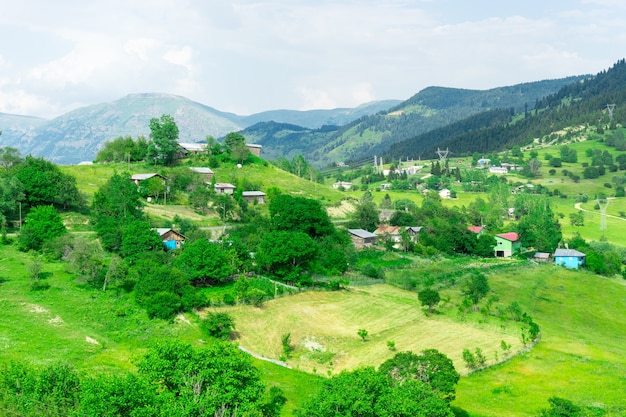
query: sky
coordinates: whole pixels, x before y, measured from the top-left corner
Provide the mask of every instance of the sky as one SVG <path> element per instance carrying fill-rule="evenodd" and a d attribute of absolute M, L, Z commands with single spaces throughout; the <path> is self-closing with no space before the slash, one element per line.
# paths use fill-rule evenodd
<path fill-rule="evenodd" d="M 568 76 L 599 73 L 626 56 L 626 0 L 528 0 L 511 2 L 502 0 L 186 0 L 0 0 L 0 112 L 51 118 L 80 107 L 113 101 L 133 93 L 168 93 L 182 96 L 220 110 L 245 115 L 276 109 L 304 110 L 355 107 L 369 101 L 391 99 L 405 100 L 429 86 L 484 89 Z"/>

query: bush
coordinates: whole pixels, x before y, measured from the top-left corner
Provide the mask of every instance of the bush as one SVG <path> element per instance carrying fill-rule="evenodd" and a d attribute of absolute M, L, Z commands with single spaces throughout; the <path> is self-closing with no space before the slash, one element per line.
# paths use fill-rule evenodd
<path fill-rule="evenodd" d="M 206 318 L 201 323 L 201 328 L 204 333 L 211 337 L 223 340 L 228 340 L 230 336 L 231 331 L 235 329 L 235 324 L 233 318 L 229 314 L 217 312 L 218 313 L 208 313 Z"/>
<path fill-rule="evenodd" d="M 146 310 L 150 318 L 158 318 L 168 320 L 173 318 L 182 309 L 181 298 L 175 294 L 168 292 L 158 292 L 150 297 L 146 305 Z"/>

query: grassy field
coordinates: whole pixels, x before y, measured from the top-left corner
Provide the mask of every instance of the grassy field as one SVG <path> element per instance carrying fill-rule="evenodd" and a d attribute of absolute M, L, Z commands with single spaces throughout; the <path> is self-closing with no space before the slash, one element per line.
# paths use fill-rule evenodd
<path fill-rule="evenodd" d="M 583 272 L 573 272 L 554 266 L 543 266 L 511 274 L 490 276 L 491 285 L 502 297 L 502 301 L 518 299 L 542 328 L 542 340 L 533 350 L 505 364 L 462 378 L 457 391 L 457 399 L 454 404 L 468 410 L 473 417 L 492 416 L 529 416 L 538 414 L 538 410 L 545 407 L 550 396 L 566 397 L 578 405 L 593 406 L 606 410 L 613 409 L 606 416 L 626 416 L 626 401 L 623 395 L 626 389 L 626 318 L 623 313 L 626 308 L 626 281 L 606 278 Z"/>
<path fill-rule="evenodd" d="M 353 287 L 349 291 L 331 292 L 306 292 L 293 296 L 273 300 L 260 309 L 249 306 L 224 307 L 219 309 L 232 315 L 235 319 L 241 345 L 263 356 L 278 359 L 282 355 L 281 336 L 289 332 L 296 348 L 288 364 L 298 369 L 323 374 L 330 374 L 367 365 L 378 365 L 396 354 L 387 347 L 387 341 L 393 341 L 397 350 L 420 352 L 425 349 L 435 347 L 450 357 L 454 362 L 457 369 L 464 370 L 461 354 L 464 348 L 474 349 L 479 346 L 492 359 L 502 339 L 517 348 L 521 348 L 517 326 L 494 323 L 487 324 L 463 323 L 445 315 L 425 316 L 415 293 L 382 284 L 364 287 Z M 359 329 L 366 329 L 369 334 L 364 343 L 357 334 Z"/>
<path fill-rule="evenodd" d="M 626 389 L 626 280 L 605 278 L 582 272 L 574 272 L 552 266 L 535 266 L 513 261 L 510 267 L 486 269 L 493 292 L 501 299 L 497 304 L 503 306 L 517 300 L 542 328 L 542 340 L 533 350 L 506 363 L 463 377 L 458 387 L 455 405 L 466 410 L 473 416 L 534 416 L 551 395 L 565 397 L 580 405 L 594 405 L 613 410 L 608 416 L 617 416 L 626 411 L 623 395 Z M 515 325 L 502 327 L 500 318 L 473 313 L 463 320 L 456 312 L 459 296 L 459 286 L 442 290 L 442 295 L 451 297 L 434 317 L 425 316 L 414 293 L 386 285 L 374 285 L 336 292 L 307 292 L 270 301 L 262 308 L 239 306 L 227 309 L 236 319 L 238 342 L 263 356 L 278 358 L 281 352 L 280 336 L 290 331 L 296 348 L 289 362 L 295 369 L 290 370 L 266 362 L 256 361 L 266 382 L 282 387 L 289 400 L 283 415 L 288 415 L 319 388 L 323 376 L 363 365 L 377 365 L 394 354 L 386 345 L 393 340 L 398 351 L 436 348 L 449 355 L 463 374 L 467 371 L 460 359 L 461 349 L 482 347 L 490 363 L 494 362 L 500 340 L 505 339 L 519 349 L 519 330 Z M 191 313 L 171 323 L 148 319 L 144 311 L 137 308 L 129 294 L 112 290 L 104 293 L 74 280 L 62 263 L 45 263 L 43 271 L 48 289 L 31 291 L 28 270 L 33 255 L 19 252 L 12 246 L 0 246 L 0 306 L 3 316 L 0 326 L 0 360 L 27 360 L 37 365 L 66 360 L 86 372 L 117 372 L 134 369 L 133 360 L 155 341 L 165 338 L 176 338 L 197 345 L 203 345 L 203 336 L 197 327 L 198 319 Z M 359 329 L 369 330 L 367 340 L 363 343 L 357 335 Z"/>

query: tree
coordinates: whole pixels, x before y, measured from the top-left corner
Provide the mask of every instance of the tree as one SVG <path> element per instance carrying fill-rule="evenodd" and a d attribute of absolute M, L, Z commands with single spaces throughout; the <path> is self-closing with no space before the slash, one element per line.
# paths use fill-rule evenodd
<path fill-rule="evenodd" d="M 230 153 L 237 146 L 242 144 L 245 145 L 245 137 L 242 135 L 238 133 L 234 132 L 229 132 L 224 139 L 224 144 Z"/>
<path fill-rule="evenodd" d="M 263 415 L 262 411 L 267 405 L 264 394 L 265 387 L 261 380 L 259 371 L 252 365 L 251 358 L 230 342 L 212 341 L 202 348 L 194 349 L 191 345 L 179 342 L 161 342 L 150 348 L 144 358 L 138 365 L 139 374 L 151 381 L 158 392 L 166 392 L 176 398 L 182 415 L 189 416 L 212 415 Z"/>
<path fill-rule="evenodd" d="M 16 148 L 8 147 L 0 147 L 0 167 L 2 167 L 6 175 L 12 168 L 22 162 L 23 160 L 21 157 L 20 152 Z"/>
<path fill-rule="evenodd" d="M 397 353 L 393 358 L 385 361 L 380 367 L 378 371 L 386 375 L 400 385 L 406 381 L 412 379 L 421 381 L 429 385 L 434 395 L 446 401 L 451 401 L 455 399 L 455 386 L 461 377 L 454 367 L 453 362 L 445 355 L 434 349 L 428 349 L 423 351 L 419 356 L 410 351 Z"/>
<path fill-rule="evenodd" d="M 427 384 L 417 380 L 410 380 L 398 385 L 384 373 L 375 371 L 372 367 L 368 367 L 349 372 L 345 371 L 325 381 L 317 395 L 307 401 L 302 408 L 294 413 L 299 417 L 336 417 L 340 416 L 351 417 L 454 417 L 449 404 L 445 401 L 433 395 Z"/>
<path fill-rule="evenodd" d="M 379 214 L 375 203 L 367 201 L 364 201 L 357 205 L 356 209 L 352 216 L 352 219 L 349 224 L 349 228 L 360 228 L 366 230 L 371 231 L 375 230 L 378 226 L 379 222 Z"/>
<path fill-rule="evenodd" d="M 326 236 L 334 233 L 334 228 L 326 211 L 319 201 L 300 197 L 295 197 L 285 194 L 275 196 L 270 203 L 269 209 L 271 222 L 274 229 L 280 231 L 299 231 L 305 233 L 313 238 Z"/>
<path fill-rule="evenodd" d="M 0 225 L 4 225 L 2 218 L 14 213 L 17 212 L 20 202 L 24 200 L 24 196 L 23 187 L 20 181 L 15 176 L 10 176 L 8 177 L 0 177 Z"/>
<path fill-rule="evenodd" d="M 26 203 L 32 207 L 40 205 L 53 205 L 64 208 L 71 207 L 78 207 L 83 204 L 83 200 L 76 186 L 76 179 L 72 176 L 64 173 L 55 165 L 41 158 L 35 158 L 31 156 L 27 156 L 23 162 L 14 167 L 15 176 L 22 185 Z"/>
<path fill-rule="evenodd" d="M 357 333 L 360 338 L 361 338 L 363 342 L 365 342 L 368 335 L 368 331 L 365 329 L 359 329 Z"/>
<path fill-rule="evenodd" d="M 154 158 L 155 163 L 159 163 L 165 165 L 170 165 L 173 161 L 175 155 L 179 148 L 178 142 L 179 130 L 172 116 L 164 114 L 159 118 L 152 118 L 149 123 L 151 144 L 149 152 L 150 156 Z"/>
<path fill-rule="evenodd" d="M 248 160 L 249 156 L 251 155 L 250 151 L 248 147 L 245 143 L 236 143 L 231 149 L 230 147 L 230 152 L 231 158 L 234 162 L 243 163 Z"/>
<path fill-rule="evenodd" d="M 202 319 L 201 326 L 202 330 L 207 334 L 212 337 L 223 340 L 228 340 L 230 336 L 231 331 L 235 329 L 235 323 L 232 317 L 228 313 L 220 312 L 208 312 L 206 318 Z"/>
<path fill-rule="evenodd" d="M 134 264 L 136 261 L 144 256 L 146 252 L 151 251 L 163 250 L 163 244 L 160 236 L 151 226 L 149 222 L 139 219 L 132 219 L 124 224 L 122 230 L 122 236 L 120 250 L 120 255 L 125 258 L 130 265 Z"/>
<path fill-rule="evenodd" d="M 314 260 L 318 253 L 318 246 L 312 238 L 305 233 L 298 231 L 291 232 L 287 231 L 274 231 L 264 234 L 258 248 L 255 258 L 260 269 L 281 279 L 287 281 L 302 282 L 301 272 L 309 267 L 309 264 Z"/>
<path fill-rule="evenodd" d="M 215 197 L 213 203 L 213 209 L 217 212 L 219 216 L 222 221 L 227 221 L 231 220 L 234 216 L 236 208 L 236 203 L 234 199 L 230 196 L 225 194 L 220 194 Z"/>
<path fill-rule="evenodd" d="M 418 298 L 422 306 L 428 306 L 429 314 L 432 314 L 434 308 L 440 301 L 440 297 L 439 293 L 435 290 L 427 288 L 418 292 Z"/>
<path fill-rule="evenodd" d="M 462 294 L 466 296 L 475 305 L 477 305 L 481 299 L 485 297 L 489 293 L 490 289 L 487 277 L 483 273 L 477 272 L 473 272 L 467 281 L 463 290 L 462 289 Z"/>
<path fill-rule="evenodd" d="M 236 272 L 236 261 L 235 254 L 219 243 L 211 242 L 206 239 L 198 239 L 185 245 L 182 252 L 174 264 L 187 274 L 191 282 L 200 283 L 205 283 L 209 282 L 220 283 L 224 282 Z"/>
<path fill-rule="evenodd" d="M 523 194 L 518 194 L 515 201 L 515 212 L 521 216 L 520 220 L 517 226 L 517 231 L 520 235 L 520 239 L 524 247 L 532 247 L 536 250 L 544 252 L 554 252 L 558 245 L 562 237 L 561 227 L 555 214 L 552 212 L 549 201 L 547 196 L 539 196 Z"/>
<path fill-rule="evenodd" d="M 53 206 L 40 206 L 32 209 L 26 217 L 25 222 L 18 240 L 20 250 L 27 251 L 32 249 L 39 250 L 44 243 L 64 234 L 67 231 L 63 223 L 62 219 L 56 211 Z"/>

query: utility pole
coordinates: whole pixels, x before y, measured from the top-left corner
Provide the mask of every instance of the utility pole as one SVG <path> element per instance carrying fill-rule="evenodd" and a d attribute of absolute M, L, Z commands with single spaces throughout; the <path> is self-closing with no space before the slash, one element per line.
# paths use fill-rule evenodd
<path fill-rule="evenodd" d="M 609 121 L 612 121 L 613 117 L 613 112 L 616 106 L 616 104 L 606 104 L 606 108 L 609 114 Z"/>

